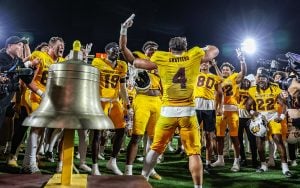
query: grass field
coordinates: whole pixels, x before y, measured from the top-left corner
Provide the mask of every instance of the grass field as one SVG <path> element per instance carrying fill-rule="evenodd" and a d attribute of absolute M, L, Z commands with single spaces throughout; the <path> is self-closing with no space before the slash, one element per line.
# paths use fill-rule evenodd
<path fill-rule="evenodd" d="M 256 173 L 254 168 L 250 167 L 242 167 L 240 172 L 234 173 L 230 171 L 232 163 L 232 159 L 228 158 L 225 158 L 226 166 L 212 169 L 210 175 L 204 174 L 204 187 L 209 188 L 217 188 L 221 187 L 228 188 L 275 188 L 279 187 L 300 188 L 300 165 L 294 167 L 290 167 L 290 170 L 295 174 L 295 178 L 285 178 L 282 174 L 279 159 L 276 160 L 276 167 L 269 169 L 269 171 L 262 174 Z M 175 154 L 167 151 L 164 156 L 164 161 L 156 166 L 156 171 L 163 177 L 162 181 L 150 179 L 149 182 L 155 188 L 166 188 L 170 187 L 175 188 L 182 188 L 193 187 L 192 179 L 188 170 L 187 158 L 182 156 L 179 154 Z M 41 161 L 39 165 L 43 174 L 51 174 L 55 173 L 56 163 Z M 109 158 L 110 148 L 109 146 L 105 151 L 106 155 L 105 156 L 106 160 L 99 160 L 100 171 L 102 175 L 111 175 L 112 173 L 104 167 Z M 4 161 L 0 161 L 0 173 L 19 173 L 19 169 L 7 167 Z M 120 153 L 118 161 L 118 164 L 121 170 L 124 171 L 125 157 L 125 153 Z M 138 176 L 141 172 L 142 162 L 136 161 L 134 166 L 133 173 Z M 87 156 L 87 164 L 91 166 L 91 157 L 90 151 Z M 23 152 L 19 156 L 19 163 L 21 166 L 21 161 L 23 157 Z M 75 164 L 79 165 L 79 160 L 75 158 Z M 300 162 L 298 156 L 298 165 Z"/>

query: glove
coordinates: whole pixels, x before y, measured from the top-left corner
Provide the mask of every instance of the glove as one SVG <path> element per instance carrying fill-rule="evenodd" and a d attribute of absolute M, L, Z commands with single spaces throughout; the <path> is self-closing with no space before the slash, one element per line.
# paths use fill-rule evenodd
<path fill-rule="evenodd" d="M 133 20 L 135 16 L 135 14 L 132 14 L 125 22 L 121 24 L 121 28 L 120 33 L 122 35 L 127 35 L 127 29 L 133 25 Z"/>
<path fill-rule="evenodd" d="M 241 49 L 239 48 L 236 49 L 237 56 L 240 61 L 245 62 L 245 57 Z"/>

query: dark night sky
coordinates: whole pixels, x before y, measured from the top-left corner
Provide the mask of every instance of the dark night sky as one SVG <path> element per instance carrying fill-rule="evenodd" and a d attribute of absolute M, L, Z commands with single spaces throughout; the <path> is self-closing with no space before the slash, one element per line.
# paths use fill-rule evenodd
<path fill-rule="evenodd" d="M 258 53 L 248 59 L 252 64 L 258 57 L 265 58 L 271 58 L 280 53 L 291 52 L 300 53 L 300 26 L 300 1 L 294 0 L 246 0 L 242 1 L 232 0 L 221 1 L 217 0 L 203 1 L 178 1 L 150 0 L 146 1 L 140 0 L 87 0 L 78 2 L 61 0 L 46 0 L 42 1 L 24 0 L 0 0 L 0 47 L 4 46 L 5 39 L 10 35 L 31 36 L 32 48 L 37 44 L 43 41 L 48 41 L 51 36 L 61 36 L 66 41 L 66 54 L 70 50 L 73 40 L 78 39 L 84 43 L 93 42 L 93 52 L 101 52 L 107 42 L 118 41 L 120 25 L 133 11 L 136 15 L 133 27 L 128 31 L 128 45 L 132 50 L 140 49 L 144 42 L 148 40 L 156 40 L 160 45 L 160 49 L 167 50 L 169 38 L 175 36 L 187 36 L 189 46 L 212 44 L 218 46 L 221 52 L 217 60 L 221 62 L 227 60 L 237 63 L 234 49 L 238 47 L 245 37 L 250 36 L 256 39 L 257 43 Z"/>

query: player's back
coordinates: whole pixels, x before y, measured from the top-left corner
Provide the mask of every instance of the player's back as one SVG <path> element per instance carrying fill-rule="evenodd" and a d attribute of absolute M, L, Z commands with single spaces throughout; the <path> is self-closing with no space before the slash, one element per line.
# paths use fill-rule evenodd
<path fill-rule="evenodd" d="M 160 74 L 163 90 L 163 106 L 193 106 L 193 95 L 194 87 L 196 83 L 196 78 L 198 74 L 201 60 L 205 53 L 200 47 L 195 47 L 179 55 L 175 55 L 170 52 L 156 51 L 151 58 L 151 61 L 157 64 L 158 68 L 159 76 Z"/>

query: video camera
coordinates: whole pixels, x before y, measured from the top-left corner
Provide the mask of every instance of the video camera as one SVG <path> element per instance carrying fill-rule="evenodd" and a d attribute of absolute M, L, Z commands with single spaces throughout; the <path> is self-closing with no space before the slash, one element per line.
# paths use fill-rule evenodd
<path fill-rule="evenodd" d="M 18 66 L 14 66 L 7 70 L 0 70 L 0 76 L 6 78 L 6 81 L 1 82 L 0 85 L 0 94 L 5 94 L 11 92 L 18 91 L 19 89 L 19 81 L 18 83 L 19 78 L 17 77 L 22 76 L 31 75 L 33 74 L 33 70 L 30 68 L 22 68 Z"/>
<path fill-rule="evenodd" d="M 300 55 L 293 53 L 289 52 L 285 54 L 284 57 L 279 57 L 277 58 L 279 62 L 281 62 L 287 64 L 285 71 L 289 73 L 289 75 L 288 77 L 281 80 L 278 83 L 281 89 L 286 90 L 288 89 L 291 83 L 293 78 L 296 78 L 300 83 Z M 291 74 L 292 73 L 294 74 Z"/>
<path fill-rule="evenodd" d="M 268 60 L 264 59 L 260 59 L 256 61 L 257 65 L 257 68 L 262 67 L 269 73 L 269 77 L 272 77 L 275 72 L 278 71 L 286 71 L 286 65 L 287 67 L 286 63 L 283 63 L 273 59 Z"/>

